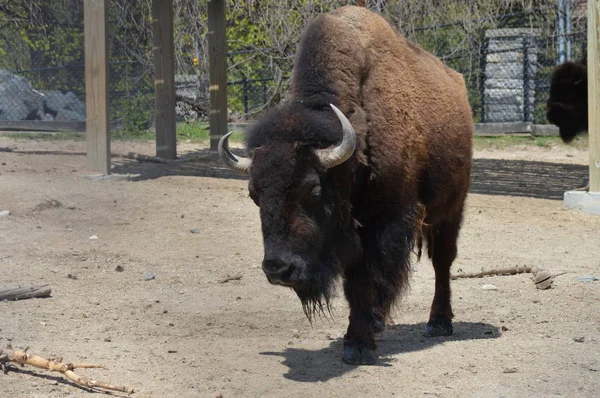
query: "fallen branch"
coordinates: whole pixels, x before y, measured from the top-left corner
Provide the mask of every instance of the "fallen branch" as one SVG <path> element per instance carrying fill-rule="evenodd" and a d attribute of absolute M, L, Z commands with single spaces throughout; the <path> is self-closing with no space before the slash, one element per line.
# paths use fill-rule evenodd
<path fill-rule="evenodd" d="M 165 164 L 169 162 L 165 159 L 163 159 L 158 157 L 147 155 L 138 154 L 133 152 L 128 152 L 130 153 L 119 155 L 122 157 L 136 160 L 140 161 L 156 163 L 160 163 Z"/>
<path fill-rule="evenodd" d="M 486 276 L 491 276 L 514 275 L 524 273 L 532 273 L 534 283 L 537 289 L 543 290 L 548 289 L 552 286 L 554 277 L 565 274 L 565 272 L 553 275 L 549 272 L 543 269 L 536 267 L 518 267 L 495 269 L 472 273 L 464 273 L 452 275 L 450 279 L 455 280 L 461 278 L 478 278 Z"/>
<path fill-rule="evenodd" d="M 27 354 L 28 347 L 23 350 L 13 350 L 10 344 L 3 349 L 0 349 L 0 366 L 5 375 L 8 371 L 7 363 L 14 363 L 22 366 L 29 365 L 38 368 L 58 372 L 64 374 L 68 379 L 77 384 L 89 388 L 97 388 L 127 393 L 131 394 L 135 392 L 133 388 L 122 386 L 118 386 L 103 382 L 91 379 L 87 379 L 74 372 L 74 369 L 81 368 L 100 368 L 105 369 L 104 365 L 84 363 L 63 363 L 62 359 L 50 360 L 35 355 Z"/>
<path fill-rule="evenodd" d="M 493 269 L 479 272 L 471 273 L 463 273 L 452 275 L 451 278 L 453 280 L 461 278 L 480 278 L 486 276 L 514 275 L 524 273 L 528 273 L 532 272 L 532 267 L 520 267 L 516 267 Z"/>
<path fill-rule="evenodd" d="M 21 286 L 14 288 L 4 288 L 0 287 L 0 301 L 5 300 L 16 300 L 34 298 L 40 298 L 49 297 L 51 293 L 51 288 L 49 284 L 42 285 L 34 285 L 22 287 Z"/>

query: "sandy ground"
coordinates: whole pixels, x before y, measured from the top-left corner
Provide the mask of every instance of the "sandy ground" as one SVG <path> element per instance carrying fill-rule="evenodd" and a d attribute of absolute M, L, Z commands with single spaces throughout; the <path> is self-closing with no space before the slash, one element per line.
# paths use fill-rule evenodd
<path fill-rule="evenodd" d="M 395 312 L 395 323 L 378 338 L 380 361 L 377 367 L 346 366 L 341 360 L 341 338 L 347 325 L 347 305 L 341 296 L 334 301 L 334 318 L 309 325 L 293 292 L 268 285 L 260 267 L 262 248 L 257 208 L 247 196 L 246 183 L 221 169 L 213 156 L 197 154 L 197 161 L 175 165 L 150 164 L 115 158 L 115 173 L 135 175 L 129 180 L 96 180 L 88 178 L 82 142 L 46 142 L 0 138 L 0 147 L 23 151 L 59 150 L 73 155 L 48 155 L 0 152 L 0 210 L 11 210 L 11 215 L 0 217 L 0 285 L 51 283 L 53 297 L 0 303 L 0 344 L 10 343 L 44 356 L 63 356 L 66 361 L 101 362 L 108 370 L 81 370 L 81 375 L 135 387 L 137 397 L 265 397 L 421 397 L 598 397 L 600 386 L 600 282 L 580 283 L 579 275 L 600 275 L 600 217 L 564 209 L 557 193 L 579 185 L 588 153 L 569 149 L 517 148 L 477 153 L 472 193 L 469 198 L 454 271 L 474 271 L 513 266 L 538 266 L 558 275 L 551 290 L 536 290 L 529 274 L 453 281 L 455 334 L 447 338 L 425 339 L 422 335 L 433 293 L 433 271 L 428 259 L 416 264 L 410 289 Z M 79 397 L 91 394 L 51 373 L 24 367 L 0 376 L 0 397 Z M 153 153 L 152 143 L 113 143 L 114 152 Z M 507 170 L 531 167 L 527 173 L 490 172 L 500 164 Z M 198 149 L 191 143 L 179 146 L 182 152 Z M 482 290 L 483 284 L 494 284 L 498 290 Z M 145 282 L 143 276 L 152 271 L 156 278 Z"/>

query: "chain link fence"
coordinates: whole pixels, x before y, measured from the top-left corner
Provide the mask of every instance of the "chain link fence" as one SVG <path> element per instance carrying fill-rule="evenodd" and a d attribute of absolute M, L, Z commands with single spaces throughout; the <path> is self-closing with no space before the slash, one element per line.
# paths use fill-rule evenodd
<path fill-rule="evenodd" d="M 414 29 L 404 32 L 407 36 L 438 56 L 450 67 L 462 73 L 466 81 L 475 123 L 532 122 L 536 124 L 547 124 L 545 107 L 548 96 L 551 74 L 556 65 L 568 61 L 581 59 L 586 50 L 586 33 L 585 2 L 561 0 L 562 8 L 548 5 L 533 9 L 499 15 L 487 16 L 483 18 Z M 570 13 L 565 12 L 566 4 L 570 5 Z"/>
<path fill-rule="evenodd" d="M 383 1 L 376 2 L 377 8 L 409 38 L 442 59 L 447 65 L 463 74 L 467 83 L 474 121 L 479 123 L 528 122 L 546 125 L 545 110 L 551 72 L 556 65 L 565 61 L 581 59 L 586 50 L 585 0 L 558 0 L 558 6 L 554 4 L 500 15 L 488 15 L 484 18 L 440 21 L 428 26 L 409 25 L 403 20 L 397 5 Z M 0 26 L 0 53 L 9 54 L 0 58 L 0 121 L 85 122 L 85 86 L 83 36 L 83 6 L 81 1 L 50 0 L 46 14 L 31 23 Z M 142 18 L 131 11 L 111 15 L 109 36 L 111 53 L 109 91 L 111 119 L 117 129 L 150 129 L 154 122 L 154 94 L 150 27 L 131 26 L 119 22 L 119 18 Z M 230 39 L 228 78 L 228 99 L 230 120 L 234 122 L 252 120 L 284 98 L 291 71 L 295 42 L 278 52 L 270 48 L 260 48 L 253 44 Z M 184 40 L 185 44 L 176 47 L 177 73 L 176 77 L 177 113 L 179 120 L 206 120 L 209 108 L 207 64 L 201 56 L 205 48 L 201 25 Z M 245 22 L 242 18 L 236 18 L 233 10 L 229 27 Z M 175 35 L 181 40 L 182 32 Z"/>
<path fill-rule="evenodd" d="M 24 120 L 61 121 L 85 121 L 84 84 L 83 65 L 57 66 L 12 71 L 0 70 L 0 120 L 20 121 Z"/>
<path fill-rule="evenodd" d="M 474 116 L 482 123 L 507 122 L 519 121 L 546 124 L 546 103 L 548 96 L 551 73 L 555 66 L 558 56 L 555 43 L 548 37 L 542 36 L 538 29 L 518 29 L 496 29 L 487 31 L 483 44 L 483 52 L 480 64 L 480 82 L 478 86 L 480 93 L 478 108 Z M 566 37 L 571 42 L 573 51 L 569 59 L 580 59 L 585 51 L 585 35 L 578 34 Z"/>

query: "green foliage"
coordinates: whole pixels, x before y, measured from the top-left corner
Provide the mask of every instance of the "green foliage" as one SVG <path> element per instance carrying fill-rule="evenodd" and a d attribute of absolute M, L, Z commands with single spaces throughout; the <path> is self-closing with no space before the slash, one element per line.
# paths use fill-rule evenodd
<path fill-rule="evenodd" d="M 83 73 L 79 74 L 63 67 L 71 65 L 80 64 L 82 72 L 84 52 L 83 44 L 83 31 L 76 23 L 75 15 L 82 12 L 82 5 L 77 5 L 73 10 L 65 10 L 58 0 L 51 0 L 39 3 L 36 7 L 29 7 L 25 1 L 12 3 L 0 8 L 0 20 L 12 22 L 0 28 L 0 53 L 11 54 L 6 57 L 0 57 L 0 69 L 17 70 L 46 69 L 37 76 L 31 76 L 31 82 L 34 87 L 41 90 L 67 90 L 83 92 Z"/>
<path fill-rule="evenodd" d="M 256 116 L 265 102 L 275 104 L 281 99 L 287 87 L 297 43 L 303 27 L 318 14 L 357 1 L 335 0 L 289 0 L 283 1 L 229 0 L 227 4 L 228 82 L 228 96 L 230 112 L 233 116 Z M 485 31 L 492 28 L 532 26 L 542 30 L 543 36 L 549 38 L 553 32 L 556 13 L 556 0 L 479 0 L 457 1 L 391 0 L 383 1 L 367 0 L 366 4 L 372 8 L 383 6 L 382 11 L 407 37 L 441 58 L 450 67 L 462 73 L 467 84 L 469 97 L 476 123 L 480 116 L 482 75 L 480 67 Z M 0 69 L 37 71 L 23 74 L 39 90 L 73 91 L 80 96 L 84 94 L 83 5 L 82 0 L 13 0 L 0 5 Z M 111 110 L 114 117 L 124 123 L 127 135 L 150 129 L 154 115 L 154 98 L 151 0 L 110 0 L 109 17 Z M 198 101 L 201 108 L 208 109 L 208 89 L 207 0 L 174 0 L 176 74 L 197 75 L 200 82 Z M 547 81 L 556 57 L 554 38 L 540 44 L 536 81 Z M 545 102 L 547 87 L 537 86 L 534 119 L 535 123 L 545 123 Z M 522 13 L 512 17 L 499 17 L 509 13 Z"/>
<path fill-rule="evenodd" d="M 113 115 L 112 119 L 123 122 L 123 128 L 126 134 L 134 134 L 141 131 L 148 130 L 154 117 L 154 113 L 155 105 L 153 92 L 140 92 L 127 96 L 121 96 L 112 100 L 111 105 L 111 112 Z"/>

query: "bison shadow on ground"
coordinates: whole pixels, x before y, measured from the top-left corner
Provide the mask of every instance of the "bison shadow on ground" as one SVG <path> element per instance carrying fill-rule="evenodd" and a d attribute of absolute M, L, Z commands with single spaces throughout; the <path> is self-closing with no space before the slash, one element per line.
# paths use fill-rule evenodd
<path fill-rule="evenodd" d="M 426 338 L 422 335 L 427 324 L 423 323 L 405 325 L 399 324 L 390 327 L 380 335 L 377 341 L 379 359 L 375 366 L 389 367 L 396 366 L 399 360 L 395 355 L 428 349 L 437 345 L 454 342 L 483 339 L 493 339 L 501 337 L 501 329 L 485 323 L 469 322 L 454 322 L 454 335 L 445 337 Z M 331 340 L 329 346 L 318 350 L 312 350 L 288 347 L 282 352 L 262 352 L 261 355 L 284 357 L 282 364 L 286 365 L 290 370 L 283 376 L 287 379 L 300 382 L 323 382 L 340 376 L 356 368 L 357 366 L 343 363 L 341 357 L 343 346 L 343 339 Z"/>
<path fill-rule="evenodd" d="M 588 173 L 588 167 L 583 165 L 566 164 L 520 160 L 488 159 L 474 159 L 473 164 L 470 192 L 478 194 L 528 197 L 558 200 L 563 200 L 563 192 L 584 186 Z M 118 162 L 113 169 L 113 173 L 120 174 L 135 174 L 134 181 L 154 179 L 171 175 L 208 177 L 247 180 L 247 176 L 237 173 L 225 167 L 221 162 L 217 153 L 205 150 L 187 155 L 187 161 L 173 162 L 165 164 L 131 161 Z M 233 150 L 239 155 L 243 155 L 243 150 Z"/>
<path fill-rule="evenodd" d="M 241 174 L 230 169 L 223 164 L 220 159 L 218 153 L 208 150 L 199 150 L 185 155 L 177 160 L 162 164 L 144 161 L 137 161 L 126 159 L 114 161 L 113 174 L 123 174 L 136 175 L 130 179 L 136 181 L 141 181 L 155 179 L 166 176 L 212 177 L 217 178 L 247 180 L 248 176 Z M 232 151 L 239 156 L 247 156 L 243 150 L 237 149 L 232 149 Z"/>

